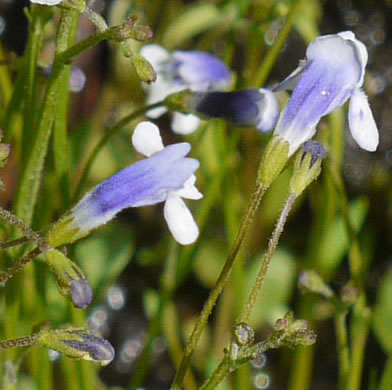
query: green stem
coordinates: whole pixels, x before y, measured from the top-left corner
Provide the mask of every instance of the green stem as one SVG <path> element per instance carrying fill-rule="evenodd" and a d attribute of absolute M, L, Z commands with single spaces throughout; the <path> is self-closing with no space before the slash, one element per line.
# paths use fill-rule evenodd
<path fill-rule="evenodd" d="M 180 337 L 179 329 L 181 328 L 175 306 L 172 302 L 168 302 L 164 311 L 162 327 L 162 330 L 168 342 L 168 347 L 169 353 L 176 368 L 179 366 L 183 352 Z M 188 390 L 197 390 L 197 383 L 195 378 L 192 372 L 188 372 L 185 378 L 184 387 Z"/>
<path fill-rule="evenodd" d="M 23 269 L 27 264 L 41 253 L 41 251 L 38 247 L 25 256 L 21 258 L 18 262 L 4 271 L 0 273 L 0 284 L 4 284 L 5 283 L 10 279 L 17 273 Z"/>
<path fill-rule="evenodd" d="M 141 108 L 137 110 L 123 118 L 113 126 L 107 129 L 105 136 L 101 140 L 94 149 L 87 161 L 83 170 L 79 181 L 73 196 L 72 201 L 73 202 L 80 198 L 83 188 L 89 173 L 94 162 L 102 148 L 107 144 L 109 140 L 121 130 L 130 122 L 146 112 L 151 109 L 162 106 L 163 102 L 161 101 Z"/>
<path fill-rule="evenodd" d="M 276 62 L 276 60 L 281 51 L 286 40 L 292 28 L 297 17 L 297 14 L 302 4 L 303 0 L 296 0 L 293 5 L 287 17 L 285 24 L 279 33 L 279 35 L 275 43 L 271 48 L 266 55 L 262 65 L 257 73 L 255 78 L 254 85 L 259 86 L 263 86 L 267 79 L 272 69 Z"/>
<path fill-rule="evenodd" d="M 384 369 L 382 377 L 380 382 L 379 389 L 380 390 L 390 390 L 392 387 L 392 357 L 390 356 L 389 356 L 385 366 Z"/>
<path fill-rule="evenodd" d="M 0 207 L 0 218 L 12 225 L 20 229 L 25 235 L 27 239 L 32 241 L 37 244 L 41 251 L 45 251 L 49 249 L 49 247 L 45 239 L 35 232 L 29 227 L 22 222 L 22 221 L 10 212 Z M 21 238 L 18 242 L 20 243 Z"/>
<path fill-rule="evenodd" d="M 10 72 L 7 66 L 0 66 L 0 104 L 3 109 L 8 103 L 12 93 L 12 83 L 11 79 Z M 0 58 L 4 58 L 4 51 L 2 46 L 0 42 Z M 7 62 L 3 65 L 8 65 L 8 59 Z"/>
<path fill-rule="evenodd" d="M 230 167 L 232 155 L 240 139 L 239 133 L 236 133 L 231 139 L 230 145 L 222 160 L 218 170 L 212 177 L 206 192 L 203 197 L 203 200 L 198 210 L 196 218 L 197 223 L 201 231 L 207 222 L 210 212 L 216 201 L 221 191 L 223 180 Z M 178 267 L 177 266 L 176 286 L 180 285 L 185 279 L 192 269 L 192 262 L 198 249 L 198 243 L 195 245 L 186 247 L 182 249 Z"/>
<path fill-rule="evenodd" d="M 257 183 L 256 187 L 247 210 L 243 218 L 235 240 L 232 246 L 223 268 L 214 287 L 210 293 L 209 297 L 205 304 L 192 332 L 185 349 L 183 358 L 172 385 L 172 390 L 179 390 L 181 387 L 194 350 L 199 340 L 203 330 L 207 322 L 213 308 L 224 286 L 230 275 L 233 265 L 245 236 L 251 225 L 255 214 L 258 208 L 263 195 L 268 188 L 262 183 Z"/>
<path fill-rule="evenodd" d="M 34 141 L 29 154 L 25 168 L 22 173 L 19 187 L 15 202 L 15 212 L 27 225 L 31 225 L 34 210 L 37 200 L 41 177 L 48 148 L 48 144 L 52 129 L 54 120 L 58 105 L 63 103 L 64 97 L 58 95 L 59 87 L 61 85 L 63 77 L 67 74 L 66 66 L 55 59 L 44 100 L 42 111 L 36 132 Z M 63 10 L 56 42 L 56 58 L 68 47 L 69 41 L 69 37 L 77 27 L 79 13 L 72 10 Z"/>
<path fill-rule="evenodd" d="M 361 380 L 363 365 L 366 342 L 369 331 L 371 316 L 370 310 L 365 305 L 365 300 L 364 296 L 361 296 L 356 303 L 353 311 L 351 347 L 351 354 L 352 358 L 351 361 L 350 374 L 347 381 L 346 390 L 359 390 L 361 387 Z"/>
<path fill-rule="evenodd" d="M 170 302 L 174 288 L 175 279 L 176 257 L 176 245 L 173 241 L 172 247 L 167 258 L 165 269 L 165 271 L 162 277 L 162 283 L 158 308 L 149 326 L 148 335 L 148 340 L 139 359 L 138 359 L 132 380 L 128 388 L 130 390 L 136 390 L 142 386 L 144 379 L 147 374 L 150 363 L 152 345 L 154 340 L 158 335 L 161 329 L 162 317 L 164 309 L 168 302 Z"/>
<path fill-rule="evenodd" d="M 107 24 L 105 19 L 99 14 L 98 14 L 92 10 L 92 9 L 87 6 L 86 6 L 83 13 L 85 17 L 89 19 L 95 26 L 98 30 L 98 31 L 102 32 L 109 28 Z"/>
<path fill-rule="evenodd" d="M 199 390 L 213 390 L 223 381 L 226 376 L 243 365 L 247 363 L 251 360 L 254 360 L 256 356 L 258 356 L 267 351 L 271 349 L 276 349 L 281 347 L 284 343 L 284 338 L 272 341 L 269 337 L 263 341 L 248 347 L 244 347 L 239 351 L 236 360 L 231 360 L 229 352 L 228 354 L 227 352 L 219 365 L 207 380 L 202 386 Z"/>
<path fill-rule="evenodd" d="M 25 73 L 24 77 L 23 100 L 24 104 L 23 123 L 22 156 L 27 155 L 32 141 L 34 138 L 34 125 L 37 115 L 36 77 L 37 71 L 37 63 L 43 41 L 43 34 L 45 22 L 40 12 L 38 7 L 32 7 L 31 10 L 29 28 L 29 39 L 22 69 Z"/>
<path fill-rule="evenodd" d="M 206 382 L 201 386 L 200 390 L 211 390 L 216 388 L 224 379 L 228 374 L 230 371 L 230 361 L 228 357 L 229 356 L 225 356 L 219 365 L 214 371 Z"/>
<path fill-rule="evenodd" d="M 113 26 L 90 36 L 64 51 L 61 54 L 58 59 L 59 62 L 67 63 L 71 62 L 74 58 L 84 52 L 88 49 L 93 47 L 105 40 L 111 40 L 120 41 L 134 37 L 135 33 L 130 29 L 126 30 L 121 26 Z M 121 34 L 120 29 L 125 33 Z"/>
<path fill-rule="evenodd" d="M 256 303 L 264 283 L 267 272 L 272 259 L 276 251 L 277 246 L 289 213 L 297 197 L 297 194 L 290 194 L 281 213 L 272 235 L 268 245 L 268 249 L 262 264 L 256 280 L 251 293 L 249 296 L 248 301 L 243 310 L 237 322 L 238 323 L 242 322 L 247 323 Z"/>
<path fill-rule="evenodd" d="M 32 335 L 34 336 L 29 336 L 21 338 L 10 340 L 0 341 L 0 350 L 6 350 L 11 348 L 24 347 L 34 345 L 36 342 L 37 335 Z"/>
<path fill-rule="evenodd" d="M 347 331 L 346 321 L 347 317 L 347 309 L 336 307 L 337 313 L 335 317 L 335 326 L 337 342 L 337 348 L 339 363 L 339 389 L 344 390 L 345 388 L 350 371 L 350 353 L 348 344 Z"/>
<path fill-rule="evenodd" d="M 67 74 L 64 74 L 61 85 L 59 87 L 59 95 L 64 96 L 64 100 L 63 104 L 59 106 L 56 115 L 54 127 L 53 141 L 54 145 L 54 162 L 56 174 L 56 179 L 55 187 L 58 188 L 58 192 L 61 202 L 61 207 L 63 211 L 68 209 L 70 205 L 70 193 L 71 189 L 70 176 L 70 164 L 69 157 L 70 153 L 67 133 L 68 111 L 69 95 L 67 92 L 69 88 L 69 82 L 70 70 L 69 68 Z"/>
<path fill-rule="evenodd" d="M 363 263 L 359 245 L 358 238 L 350 218 L 349 211 L 349 206 L 345 189 L 343 181 L 341 176 L 335 167 L 330 165 L 327 165 L 328 168 L 335 186 L 339 194 L 341 205 L 342 213 L 346 227 L 348 235 L 351 241 L 349 256 L 349 260 L 352 277 L 357 286 L 359 286 L 363 291 L 363 286 L 362 263 Z"/>
<path fill-rule="evenodd" d="M 30 241 L 29 238 L 26 237 L 26 236 L 17 239 L 4 242 L 1 242 L 0 245 L 0 249 L 5 249 L 20 245 L 26 243 Z"/>
<path fill-rule="evenodd" d="M 86 7 L 84 13 L 85 16 L 95 25 L 99 32 L 103 33 L 109 29 L 109 28 L 104 18 L 100 15 L 96 13 L 88 7 Z M 120 43 L 124 56 L 129 57 L 133 57 L 133 50 L 129 40 L 124 40 L 120 42 Z"/>

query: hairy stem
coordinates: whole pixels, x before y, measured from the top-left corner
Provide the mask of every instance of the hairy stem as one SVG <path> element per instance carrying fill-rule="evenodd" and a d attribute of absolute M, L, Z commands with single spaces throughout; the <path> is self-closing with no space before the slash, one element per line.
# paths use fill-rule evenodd
<path fill-rule="evenodd" d="M 4 284 L 5 283 L 10 279 L 17 273 L 23 269 L 27 264 L 41 253 L 41 252 L 40 248 L 36 248 L 25 256 L 20 259 L 16 264 L 8 268 L 4 271 L 0 273 L 0 284 Z"/>
<path fill-rule="evenodd" d="M 224 286 L 230 275 L 233 265 L 245 236 L 251 225 L 255 214 L 259 206 L 261 200 L 267 188 L 264 184 L 258 182 L 245 215 L 243 218 L 238 232 L 225 263 L 216 283 L 209 296 L 195 325 L 184 352 L 184 355 L 179 368 L 174 379 L 172 386 L 172 390 L 179 390 L 181 387 L 194 350 L 199 340 L 203 330 L 207 322 L 213 308 Z"/>
<path fill-rule="evenodd" d="M 289 213 L 297 197 L 298 196 L 294 194 L 290 194 L 281 213 L 270 240 L 268 246 L 268 250 L 264 257 L 260 270 L 255 283 L 252 290 L 244 309 L 237 322 L 248 322 L 250 316 L 253 310 L 261 290 L 263 286 L 268 269 L 272 259 L 276 251 L 277 246 Z"/>

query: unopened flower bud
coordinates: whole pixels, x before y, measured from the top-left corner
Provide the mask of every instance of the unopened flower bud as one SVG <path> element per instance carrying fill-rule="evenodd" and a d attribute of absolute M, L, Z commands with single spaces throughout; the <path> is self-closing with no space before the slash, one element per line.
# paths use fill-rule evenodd
<path fill-rule="evenodd" d="M 195 92 L 192 100 L 193 112 L 210 118 L 223 118 L 239 126 L 252 126 L 263 132 L 271 131 L 275 127 L 279 114 L 279 104 L 273 92 L 267 89 L 262 88 L 260 89 L 251 89 L 229 92 L 215 91 L 199 92 Z"/>
<path fill-rule="evenodd" d="M 72 301 L 73 305 L 79 308 L 84 308 L 90 304 L 93 296 L 91 288 L 82 270 L 73 262 L 60 251 L 55 249 L 51 249 L 45 253 L 46 261 L 54 275 L 56 279 L 60 293 Z"/>
<path fill-rule="evenodd" d="M 297 320 L 295 320 L 289 327 L 291 332 L 302 331 L 304 330 L 308 330 L 309 326 L 309 325 L 308 321 L 299 319 Z"/>
<path fill-rule="evenodd" d="M 307 141 L 297 155 L 294 164 L 293 174 L 289 184 L 290 192 L 296 194 L 297 196 L 301 194 L 310 183 L 318 177 L 321 171 L 321 161 L 326 157 L 326 151 L 322 145 L 313 141 Z"/>
<path fill-rule="evenodd" d="M 139 79 L 147 83 L 151 83 L 156 81 L 157 76 L 155 71 L 152 66 L 143 56 L 136 54 L 134 54 L 131 58 L 133 66 L 134 66 L 136 72 Z"/>
<path fill-rule="evenodd" d="M 71 358 L 82 359 L 92 361 L 101 365 L 107 365 L 112 361 L 115 355 L 114 347 L 106 340 L 92 335 L 81 330 L 67 329 L 64 330 L 60 329 L 58 330 L 43 330 L 38 333 L 37 338 L 37 344 L 57 351 Z"/>
<path fill-rule="evenodd" d="M 340 297 L 344 305 L 350 306 L 354 305 L 357 300 L 360 293 L 360 292 L 359 288 L 354 286 L 350 282 L 344 286 L 343 287 L 340 292 Z"/>
<path fill-rule="evenodd" d="M 150 27 L 148 26 L 135 26 L 133 32 L 134 30 L 134 34 L 131 38 L 140 42 L 147 42 L 151 41 L 153 37 L 153 33 Z"/>
<path fill-rule="evenodd" d="M 233 335 L 235 340 L 238 345 L 242 345 L 249 344 L 253 343 L 254 339 L 254 331 L 248 324 L 244 323 L 240 323 L 233 328 Z"/>
<path fill-rule="evenodd" d="M 306 330 L 308 331 L 301 332 L 297 332 L 296 335 L 296 345 L 307 346 L 313 345 L 316 341 L 317 337 L 316 333 L 311 330 Z"/>
<path fill-rule="evenodd" d="M 316 293 L 321 295 L 328 299 L 334 296 L 334 292 L 323 280 L 315 271 L 308 270 L 301 273 L 298 280 L 298 285 L 303 292 L 307 292 Z"/>

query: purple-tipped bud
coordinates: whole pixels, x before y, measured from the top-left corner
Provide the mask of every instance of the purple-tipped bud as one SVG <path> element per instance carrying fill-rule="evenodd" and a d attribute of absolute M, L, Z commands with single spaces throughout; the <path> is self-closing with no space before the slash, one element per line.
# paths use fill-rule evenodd
<path fill-rule="evenodd" d="M 81 359 L 92 361 L 101 365 L 107 365 L 112 361 L 115 355 L 114 347 L 106 340 L 90 334 L 83 329 L 71 329 L 41 330 L 37 335 L 36 340 L 39 345 L 55 350 L 70 358 Z"/>
<path fill-rule="evenodd" d="M 115 355 L 115 351 L 113 347 L 107 340 L 85 333 L 73 332 L 74 335 L 79 336 L 81 340 L 62 340 L 63 343 L 72 348 L 87 353 L 84 357 L 84 359 L 93 361 L 98 362 L 105 365 L 110 363 L 113 359 Z"/>
<path fill-rule="evenodd" d="M 240 126 L 254 126 L 264 132 L 270 131 L 275 127 L 279 114 L 279 104 L 273 92 L 266 89 L 250 89 L 248 90 L 229 92 L 200 92 L 194 94 L 194 108 L 195 112 L 213 118 L 222 118 Z"/>
<path fill-rule="evenodd" d="M 81 278 L 77 280 L 72 280 L 70 284 L 71 299 L 74 305 L 79 308 L 84 308 L 91 304 L 92 299 L 93 295 L 90 285 L 86 279 Z"/>
<path fill-rule="evenodd" d="M 251 344 L 254 340 L 254 330 L 247 324 L 245 323 L 241 323 L 234 327 L 233 331 L 233 335 L 236 342 L 239 345 Z"/>
<path fill-rule="evenodd" d="M 313 141 L 308 141 L 304 143 L 303 147 L 303 151 L 306 153 L 310 153 L 312 157 L 311 156 L 311 160 L 310 167 L 314 165 L 317 160 L 322 160 L 326 157 L 327 153 L 324 147 L 320 143 Z"/>
<path fill-rule="evenodd" d="M 59 290 L 60 293 L 72 301 L 75 307 L 80 308 L 84 308 L 90 304 L 93 296 L 91 288 L 82 270 L 73 262 L 62 253 L 62 252 L 55 249 L 51 249 L 45 253 L 45 259 L 56 279 Z"/>

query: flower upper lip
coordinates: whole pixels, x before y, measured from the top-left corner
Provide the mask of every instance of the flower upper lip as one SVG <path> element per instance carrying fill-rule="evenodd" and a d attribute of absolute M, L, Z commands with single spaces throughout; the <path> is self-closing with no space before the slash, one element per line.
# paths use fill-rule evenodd
<path fill-rule="evenodd" d="M 301 61 L 297 69 L 293 72 L 278 86 L 273 90 L 294 89 L 293 93 L 288 104 L 281 114 L 275 133 L 288 142 L 290 147 L 289 154 L 293 154 L 301 144 L 313 137 L 316 131 L 316 127 L 320 119 L 341 106 L 350 98 L 349 123 L 351 134 L 361 148 L 373 152 L 378 146 L 378 131 L 365 94 L 361 91 L 368 57 L 366 48 L 363 43 L 356 39 L 354 34 L 350 31 L 345 31 L 338 34 L 321 36 L 314 40 L 308 47 L 306 53 L 306 60 Z"/>
<path fill-rule="evenodd" d="M 157 78 L 156 82 L 150 85 L 146 85 L 147 97 L 147 104 L 155 103 L 164 99 L 169 95 L 187 89 L 195 91 L 220 90 L 226 90 L 230 85 L 232 81 L 232 75 L 230 71 L 224 63 L 212 54 L 201 51 L 177 51 L 170 53 L 162 47 L 156 44 L 151 44 L 143 47 L 140 52 L 153 66 L 157 74 Z M 200 126 L 200 120 L 195 114 L 185 114 L 178 112 L 173 113 L 172 130 L 177 133 L 183 135 L 192 133 Z M 152 119 L 157 118 L 162 115 L 167 111 L 167 107 L 159 107 L 148 111 L 147 116 Z"/>

